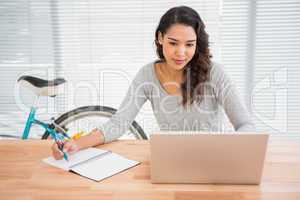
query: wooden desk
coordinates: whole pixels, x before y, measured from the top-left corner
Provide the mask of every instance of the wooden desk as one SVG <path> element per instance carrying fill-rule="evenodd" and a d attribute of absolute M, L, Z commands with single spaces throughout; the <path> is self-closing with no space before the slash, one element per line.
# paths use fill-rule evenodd
<path fill-rule="evenodd" d="M 149 162 L 150 154 L 148 141 L 118 141 L 102 146 L 103 149 L 108 149 L 125 156 L 142 162 L 142 164 L 127 171 L 100 182 L 95 182 L 77 175 L 52 167 L 41 162 L 43 158 L 48 157 L 51 153 L 50 149 L 51 141 L 32 140 L 22 141 L 0 140 L 0 200 L 15 199 L 21 200 L 42 199 L 54 199 L 69 200 L 81 199 L 85 200 L 96 199 L 123 199 L 138 200 L 153 199 L 157 200 L 164 199 L 174 199 L 178 200 L 185 199 L 215 199 L 228 200 L 245 199 L 250 200 L 254 199 L 287 200 L 291 199 L 300 200 L 300 137 L 287 137 L 277 136 L 270 139 L 263 176 L 263 180 L 261 186 L 249 185 L 211 185 L 189 184 L 150 184 L 150 169 Z"/>

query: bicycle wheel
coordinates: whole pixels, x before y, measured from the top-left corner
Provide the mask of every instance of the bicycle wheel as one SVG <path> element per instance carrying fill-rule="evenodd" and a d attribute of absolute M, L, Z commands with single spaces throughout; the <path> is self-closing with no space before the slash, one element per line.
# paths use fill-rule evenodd
<path fill-rule="evenodd" d="M 104 106 L 83 106 L 85 107 L 80 107 L 70 111 L 63 114 L 54 121 L 55 124 L 51 124 L 50 127 L 55 128 L 59 131 L 56 125 L 63 129 L 68 135 L 72 136 L 74 133 L 83 131 L 88 132 L 96 127 L 98 127 L 100 123 L 105 123 L 104 121 L 109 119 L 117 110 L 113 108 Z M 133 138 L 143 140 L 147 140 L 148 138 L 143 130 L 136 121 L 133 121 L 129 128 L 129 132 L 125 133 L 122 137 L 127 138 Z M 43 134 L 42 139 L 48 139 L 50 134 L 47 131 Z"/>

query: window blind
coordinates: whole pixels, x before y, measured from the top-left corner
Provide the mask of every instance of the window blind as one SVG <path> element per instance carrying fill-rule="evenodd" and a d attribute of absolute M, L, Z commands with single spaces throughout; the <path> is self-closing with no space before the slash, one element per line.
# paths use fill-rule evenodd
<path fill-rule="evenodd" d="M 295 0 L 228 0 L 224 0 L 222 5 L 221 28 L 221 56 L 226 68 L 236 82 L 246 102 L 254 117 L 255 123 L 259 131 L 266 131 L 271 133 L 298 134 L 300 127 L 298 121 L 300 114 L 299 103 L 299 95 L 300 88 L 296 80 L 300 78 L 299 63 L 300 65 L 300 52 L 299 48 L 300 40 L 300 2 Z"/>
<path fill-rule="evenodd" d="M 22 75 L 33 75 L 46 79 L 55 77 L 54 54 L 52 42 L 53 35 L 52 32 L 51 9 L 49 1 L 27 0 L 2 0 L 0 3 L 0 92 L 0 130 L 1 134 L 16 135 L 20 136 L 24 127 L 26 118 L 30 107 L 34 100 L 34 94 L 24 88 L 17 88 L 16 80 Z M 41 119 L 47 119 L 51 110 L 52 100 L 43 97 L 40 102 L 41 109 L 38 112 Z"/>
<path fill-rule="evenodd" d="M 69 80 L 65 95 L 58 98 L 58 104 L 51 99 L 44 99 L 41 103 L 41 117 L 45 119 L 52 116 L 82 105 L 98 104 L 116 107 L 120 104 L 133 77 L 140 67 L 156 58 L 154 42 L 154 31 L 162 14 L 171 7 L 181 5 L 191 6 L 197 10 L 207 25 L 207 31 L 210 35 L 210 42 L 215 61 L 223 63 L 227 71 L 235 82 L 253 116 L 259 130 L 275 133 L 297 134 L 299 130 L 299 93 L 300 89 L 297 83 L 299 76 L 299 32 L 300 11 L 299 0 L 261 0 L 165 1 L 111 1 L 106 3 L 102 1 L 84 0 L 47 1 L 33 0 L 2 0 L 0 4 L 0 66 L 0 85 L 1 89 L 0 100 L 1 132 L 20 135 L 29 107 L 33 100 L 33 95 L 28 91 L 21 91 L 20 98 L 15 98 L 15 82 L 20 75 L 31 74 L 50 79 L 60 75 Z M 151 112 L 150 104 L 146 104 L 137 118 L 148 133 L 155 129 L 156 123 Z"/>

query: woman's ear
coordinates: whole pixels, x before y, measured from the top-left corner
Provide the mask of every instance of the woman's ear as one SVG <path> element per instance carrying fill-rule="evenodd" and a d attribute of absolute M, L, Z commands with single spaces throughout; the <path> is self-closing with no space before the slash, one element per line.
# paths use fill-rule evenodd
<path fill-rule="evenodd" d="M 161 32 L 159 32 L 158 35 L 158 41 L 161 46 L 163 43 L 163 37 Z"/>

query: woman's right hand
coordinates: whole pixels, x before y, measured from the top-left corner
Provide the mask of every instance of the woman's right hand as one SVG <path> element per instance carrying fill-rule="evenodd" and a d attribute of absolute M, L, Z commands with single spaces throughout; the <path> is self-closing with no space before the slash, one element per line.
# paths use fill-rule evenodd
<path fill-rule="evenodd" d="M 99 130 L 98 129 L 94 129 L 87 135 L 83 136 L 78 139 L 68 141 L 64 144 L 64 148 L 63 148 L 66 153 L 71 154 L 75 153 L 80 150 L 83 149 L 90 147 L 91 147 L 105 143 L 104 142 L 104 137 L 103 133 Z M 54 158 L 57 159 L 61 159 L 63 158 L 63 154 L 59 149 L 56 143 L 55 142 L 52 146 L 52 153 Z"/>
<path fill-rule="evenodd" d="M 64 150 L 67 154 L 73 154 L 80 150 L 79 146 L 75 140 L 70 140 L 64 143 L 63 151 Z M 63 152 L 59 149 L 57 144 L 55 142 L 52 146 L 52 153 L 54 158 L 58 160 L 63 158 Z"/>

